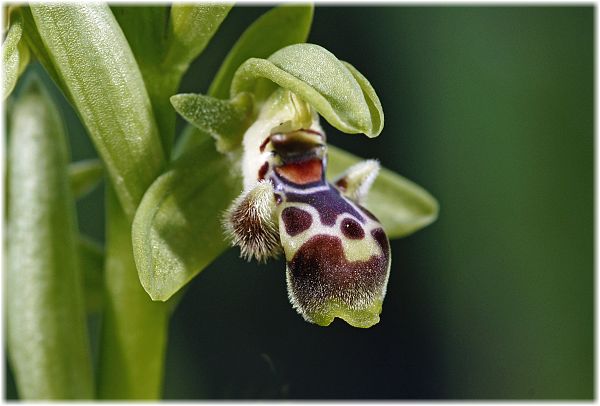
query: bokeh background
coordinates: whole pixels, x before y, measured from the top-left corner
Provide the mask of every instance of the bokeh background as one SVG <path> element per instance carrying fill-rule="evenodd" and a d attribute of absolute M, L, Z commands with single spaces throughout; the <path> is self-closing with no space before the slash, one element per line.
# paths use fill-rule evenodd
<path fill-rule="evenodd" d="M 383 165 L 424 186 L 440 201 L 440 220 L 412 236 L 392 242 L 393 262 L 388 291 L 380 324 L 368 330 L 355 329 L 338 320 L 326 329 L 305 323 L 291 307 L 286 296 L 284 264 L 275 260 L 264 266 L 239 260 L 237 252 L 231 249 L 193 280 L 172 318 L 166 364 L 164 395 L 167 399 L 254 399 L 258 398 L 333 399 L 591 399 L 594 395 L 593 149 L 594 145 L 594 7 L 406 7 L 402 6 L 338 7 L 317 5 L 310 41 L 324 46 L 341 59 L 350 61 L 370 80 L 381 99 L 386 117 L 384 133 L 373 140 L 328 129 L 329 141 L 367 158 L 378 157 Z M 203 55 L 194 63 L 180 90 L 188 92 L 205 92 L 226 53 L 247 25 L 269 8 L 265 7 L 237 7 L 232 11 Z M 80 230 L 100 240 L 104 239 L 102 186 L 78 203 Z M 68 125 L 74 161 L 96 155 L 73 111 L 56 90 Z M 7 371 L 7 398 L 15 397 L 14 381 Z"/>

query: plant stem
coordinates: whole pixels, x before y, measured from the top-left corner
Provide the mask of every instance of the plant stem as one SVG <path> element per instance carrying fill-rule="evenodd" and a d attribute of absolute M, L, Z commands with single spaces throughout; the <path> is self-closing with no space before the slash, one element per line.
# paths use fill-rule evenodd
<path fill-rule="evenodd" d="M 118 202 L 112 186 L 108 186 L 106 195 L 107 225 L 105 284 L 106 294 L 99 371 L 98 396 L 102 399 L 159 399 L 161 392 L 168 322 L 168 304 L 163 302 L 153 302 L 140 284 L 132 253 L 130 223 Z"/>

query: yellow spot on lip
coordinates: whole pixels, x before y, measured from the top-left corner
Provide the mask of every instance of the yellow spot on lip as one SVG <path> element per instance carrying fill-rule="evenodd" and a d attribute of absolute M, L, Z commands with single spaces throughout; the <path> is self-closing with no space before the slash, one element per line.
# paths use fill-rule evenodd
<path fill-rule="evenodd" d="M 358 240 L 353 240 L 343 236 L 340 230 L 342 220 L 350 216 L 339 216 L 333 226 L 326 226 L 321 223 L 319 217 L 317 210 L 311 205 L 303 203 L 283 203 L 279 209 L 282 210 L 287 207 L 296 207 L 308 212 L 312 215 L 313 221 L 310 227 L 306 230 L 293 237 L 287 234 L 282 222 L 279 227 L 281 243 L 284 249 L 286 260 L 290 262 L 300 247 L 306 243 L 310 238 L 316 235 L 330 235 L 340 238 L 345 258 L 350 262 L 361 261 L 367 261 L 374 255 L 383 255 L 382 249 L 377 242 L 371 235 L 371 230 L 382 227 L 379 223 L 367 218 L 365 224 L 361 225 L 365 231 L 365 238 Z"/>

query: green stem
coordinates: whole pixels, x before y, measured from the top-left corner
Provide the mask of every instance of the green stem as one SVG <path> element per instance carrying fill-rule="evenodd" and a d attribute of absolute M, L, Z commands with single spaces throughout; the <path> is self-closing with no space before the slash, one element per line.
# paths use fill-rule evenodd
<path fill-rule="evenodd" d="M 105 285 L 106 291 L 99 373 L 98 394 L 100 399 L 158 399 L 161 394 L 164 358 L 167 334 L 168 318 L 168 303 L 153 302 L 140 284 L 132 253 L 131 238 L 131 225 L 117 200 L 113 188 L 108 185 L 106 194 L 107 226 Z"/>
<path fill-rule="evenodd" d="M 148 70 L 142 70 L 142 72 L 152 105 L 163 147 L 166 156 L 169 156 L 175 134 L 176 113 L 171 105 L 169 98 L 177 92 L 182 76 L 184 72 L 169 70 Z"/>

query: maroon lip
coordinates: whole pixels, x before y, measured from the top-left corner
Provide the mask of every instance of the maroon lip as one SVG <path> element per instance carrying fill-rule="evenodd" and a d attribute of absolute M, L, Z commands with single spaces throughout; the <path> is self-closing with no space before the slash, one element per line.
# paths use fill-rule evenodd
<path fill-rule="evenodd" d="M 316 235 L 306 242 L 288 263 L 288 268 L 291 275 L 291 287 L 299 303 L 304 310 L 309 312 L 322 311 L 323 304 L 331 300 L 338 301 L 348 307 L 355 307 L 366 298 L 372 298 L 382 294 L 382 290 L 385 286 L 390 257 L 388 240 L 382 229 L 376 229 L 371 233 L 382 249 L 382 254 L 372 256 L 366 261 L 348 261 L 344 254 L 340 238 L 327 235 Z"/>

